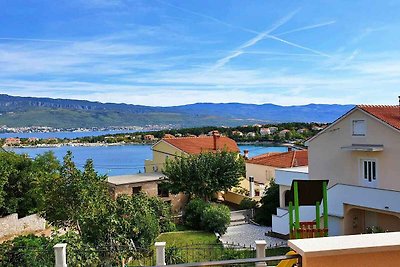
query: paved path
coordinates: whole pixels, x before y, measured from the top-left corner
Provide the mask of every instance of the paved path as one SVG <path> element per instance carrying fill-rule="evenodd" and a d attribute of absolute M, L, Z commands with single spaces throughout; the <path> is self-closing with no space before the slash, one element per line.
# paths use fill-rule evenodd
<path fill-rule="evenodd" d="M 255 240 L 267 240 L 267 246 L 272 246 L 285 244 L 288 241 L 277 238 L 270 237 L 265 235 L 265 233 L 271 230 L 271 227 L 267 227 L 250 224 L 241 224 L 243 225 L 229 226 L 227 232 L 219 239 L 224 243 L 232 243 L 239 244 L 243 246 L 249 247 L 250 245 L 254 247 L 255 245 Z"/>

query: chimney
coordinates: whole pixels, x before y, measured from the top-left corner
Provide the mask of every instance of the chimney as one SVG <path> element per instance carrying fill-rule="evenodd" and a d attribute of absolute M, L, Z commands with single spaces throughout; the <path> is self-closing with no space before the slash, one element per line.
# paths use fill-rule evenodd
<path fill-rule="evenodd" d="M 214 131 L 212 132 L 213 138 L 213 150 L 215 150 L 216 152 L 217 148 L 217 140 L 220 136 L 218 131 Z"/>
<path fill-rule="evenodd" d="M 247 160 L 249 157 L 249 150 L 244 150 L 243 153 L 244 158 Z"/>

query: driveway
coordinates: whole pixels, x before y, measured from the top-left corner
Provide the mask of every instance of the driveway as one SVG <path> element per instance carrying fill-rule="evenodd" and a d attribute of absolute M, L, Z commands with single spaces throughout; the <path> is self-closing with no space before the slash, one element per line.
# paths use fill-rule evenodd
<path fill-rule="evenodd" d="M 251 224 L 243 224 L 237 225 L 229 226 L 226 233 L 222 236 L 221 236 L 220 240 L 224 243 L 233 243 L 237 245 L 243 246 L 250 247 L 250 246 L 255 247 L 255 240 L 266 240 L 268 246 L 279 246 L 286 245 L 287 241 L 282 239 L 266 236 L 265 233 L 271 230 L 271 227 L 259 226 Z"/>

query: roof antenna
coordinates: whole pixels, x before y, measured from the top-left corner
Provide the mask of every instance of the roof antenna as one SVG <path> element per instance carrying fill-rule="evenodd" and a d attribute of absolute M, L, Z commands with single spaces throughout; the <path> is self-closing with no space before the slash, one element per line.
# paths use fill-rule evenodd
<path fill-rule="evenodd" d="M 399 114 L 400 117 L 400 96 L 398 96 L 399 102 L 398 108 Z"/>

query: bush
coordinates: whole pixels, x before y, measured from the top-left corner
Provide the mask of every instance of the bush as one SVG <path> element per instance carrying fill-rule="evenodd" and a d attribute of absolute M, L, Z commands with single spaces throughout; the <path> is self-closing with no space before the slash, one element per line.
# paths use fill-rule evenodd
<path fill-rule="evenodd" d="M 165 256 L 166 264 L 169 265 L 174 264 L 178 264 L 185 263 L 184 259 L 183 258 L 180 254 L 181 254 L 178 247 L 174 246 L 170 247 L 167 247 L 165 251 Z"/>
<path fill-rule="evenodd" d="M 186 225 L 193 229 L 199 230 L 202 229 L 201 221 L 203 212 L 209 205 L 208 203 L 201 199 L 192 199 L 186 206 L 185 212 L 184 212 L 183 216 L 183 220 L 185 224 Z"/>
<path fill-rule="evenodd" d="M 260 208 L 256 209 L 255 216 L 255 220 L 256 222 L 267 226 L 271 226 L 272 224 L 272 214 L 276 214 L 276 210 L 279 205 L 279 185 L 276 184 L 273 179 L 270 182 L 269 186 L 261 199 L 260 203 L 262 204 Z"/>
<path fill-rule="evenodd" d="M 211 204 L 201 199 L 193 199 L 187 204 L 185 212 L 183 218 L 184 224 L 192 229 L 209 231 L 210 232 L 216 232 L 220 234 L 224 234 L 230 222 L 230 211 L 228 207 L 224 205 L 220 204 Z"/>
<path fill-rule="evenodd" d="M 209 205 L 204 211 L 202 215 L 202 223 L 203 229 L 212 232 L 216 232 L 222 235 L 223 234 L 225 233 L 230 222 L 230 211 L 228 207 L 224 205 L 216 204 L 212 205 Z"/>
<path fill-rule="evenodd" d="M 239 207 L 241 209 L 252 209 L 256 207 L 257 202 L 248 197 L 246 197 L 240 202 Z"/>

